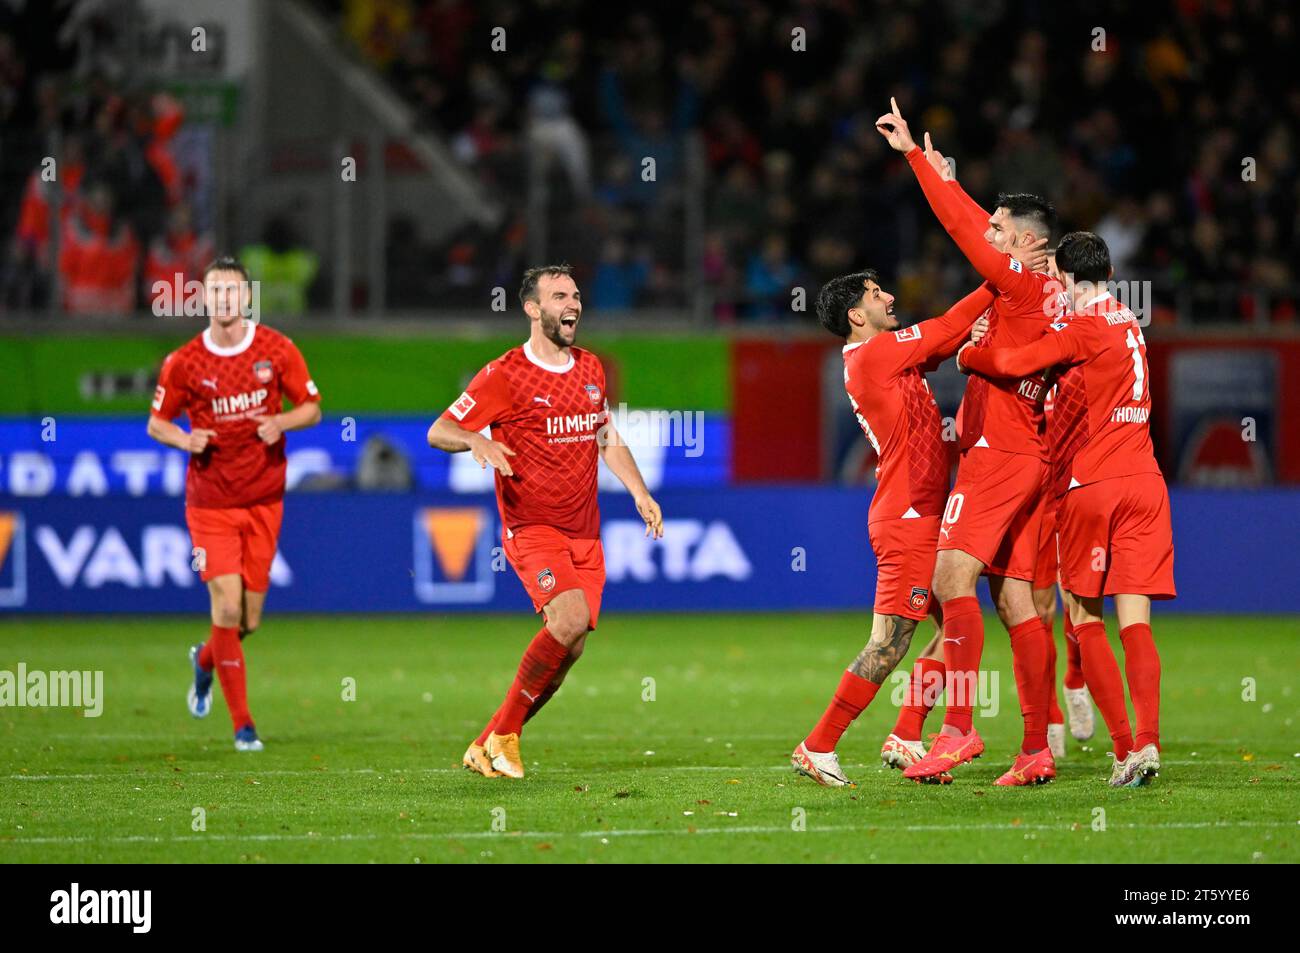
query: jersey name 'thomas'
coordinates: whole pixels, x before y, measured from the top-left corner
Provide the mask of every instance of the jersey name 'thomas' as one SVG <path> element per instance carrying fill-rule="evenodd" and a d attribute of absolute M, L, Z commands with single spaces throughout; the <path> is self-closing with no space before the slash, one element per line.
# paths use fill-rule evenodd
<path fill-rule="evenodd" d="M 1133 312 L 1104 292 L 1086 303 L 1064 321 L 1051 324 L 1046 334 L 1030 345 L 1014 348 L 971 349 L 964 357 L 964 363 L 981 374 L 1017 376 L 1037 368 L 1058 367 L 1056 394 L 1048 432 L 1051 448 L 1052 488 L 1058 497 L 1074 487 L 1114 478 L 1160 472 L 1150 437 L 1151 394 L 1145 340 Z"/>
<path fill-rule="evenodd" d="M 151 413 L 168 421 L 186 413 L 192 428 L 213 429 L 216 433 L 204 453 L 190 456 L 187 474 L 186 503 L 190 506 L 205 508 L 242 507 L 272 502 L 283 497 L 286 466 L 285 437 L 268 446 L 257 435 L 258 426 L 266 416 L 280 413 L 285 396 L 295 405 L 320 399 L 301 353 L 289 338 L 264 325 L 249 324 L 242 340 L 230 348 L 213 344 L 210 328 L 168 356 L 162 365 Z"/>
<path fill-rule="evenodd" d="M 568 363 L 554 366 L 540 361 L 527 343 L 512 349 L 483 367 L 443 416 L 470 432 L 491 426 L 491 437 L 516 453 L 509 460 L 513 477 L 495 476 L 495 487 L 504 531 L 507 535 L 526 525 L 547 525 L 573 538 L 599 538 L 597 487 L 599 448 L 597 436 L 608 420 L 605 372 L 599 360 L 588 351 L 573 346 Z"/>

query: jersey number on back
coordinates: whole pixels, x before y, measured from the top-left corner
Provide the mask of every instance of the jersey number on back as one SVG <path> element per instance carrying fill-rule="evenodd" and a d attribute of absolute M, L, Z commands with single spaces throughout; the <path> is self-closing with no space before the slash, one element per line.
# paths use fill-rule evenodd
<path fill-rule="evenodd" d="M 1139 348 L 1144 346 L 1145 342 L 1140 329 L 1136 334 L 1129 328 L 1126 332 L 1126 344 L 1132 351 L 1132 357 L 1134 366 L 1133 401 L 1141 401 L 1146 371 L 1143 356 Z"/>

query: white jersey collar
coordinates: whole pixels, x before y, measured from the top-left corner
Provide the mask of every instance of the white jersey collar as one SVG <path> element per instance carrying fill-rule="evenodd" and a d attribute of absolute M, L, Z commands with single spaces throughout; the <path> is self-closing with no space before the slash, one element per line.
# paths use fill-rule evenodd
<path fill-rule="evenodd" d="M 210 325 L 202 334 L 203 343 L 207 350 L 216 355 L 225 357 L 237 355 L 248 349 L 254 338 L 257 328 L 257 323 L 249 322 L 244 338 L 235 344 L 227 347 L 223 347 L 216 344 L 213 339 Z"/>
<path fill-rule="evenodd" d="M 564 373 L 574 368 L 575 360 L 571 350 L 568 361 L 562 365 L 556 365 L 545 362 L 538 358 L 531 347 L 531 343 L 527 340 L 523 345 L 523 352 L 525 357 L 533 364 L 547 371 L 554 373 Z"/>
<path fill-rule="evenodd" d="M 1109 291 L 1102 291 L 1101 293 L 1096 295 L 1081 305 L 1079 310 L 1083 311 L 1104 300 L 1111 297 Z"/>

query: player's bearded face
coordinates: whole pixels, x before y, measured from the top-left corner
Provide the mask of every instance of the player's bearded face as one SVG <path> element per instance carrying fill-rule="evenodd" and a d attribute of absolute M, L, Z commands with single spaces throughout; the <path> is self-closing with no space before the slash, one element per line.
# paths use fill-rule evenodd
<path fill-rule="evenodd" d="M 576 329 L 581 317 L 581 302 L 576 297 L 576 288 L 574 296 L 566 295 L 552 299 L 545 297 L 539 302 L 541 328 L 544 335 L 559 347 L 568 347 L 573 345 L 576 339 Z"/>

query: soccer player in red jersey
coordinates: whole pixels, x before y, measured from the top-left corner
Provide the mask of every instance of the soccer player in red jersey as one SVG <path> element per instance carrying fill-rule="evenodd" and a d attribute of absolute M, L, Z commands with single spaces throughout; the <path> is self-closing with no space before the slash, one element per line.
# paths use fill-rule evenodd
<path fill-rule="evenodd" d="M 287 336 L 246 317 L 251 303 L 251 287 L 245 267 L 235 258 L 221 257 L 207 266 L 202 281 L 209 328 L 164 359 L 148 424 L 148 434 L 157 441 L 190 453 L 186 487 L 186 517 L 195 549 L 196 565 L 211 595 L 211 638 L 190 650 L 195 678 L 187 702 L 195 718 L 209 713 L 214 669 L 222 687 L 235 730 L 235 748 L 242 751 L 263 750 L 247 705 L 246 666 L 240 641 L 259 628 L 282 519 L 286 464 L 284 432 L 314 426 L 321 418 L 318 392 L 301 353 Z M 188 433 L 171 421 L 184 412 L 190 420 Z M 284 397 L 294 406 L 282 412 Z"/>
<path fill-rule="evenodd" d="M 816 307 L 821 325 L 844 341 L 844 386 L 859 424 L 878 455 L 877 483 L 869 511 L 868 532 L 877 561 L 878 575 L 870 640 L 843 675 L 828 708 L 810 734 L 795 747 L 790 759 L 796 771 L 828 787 L 849 785 L 834 748 L 848 727 L 872 701 L 880 687 L 908 651 L 913 631 L 930 610 L 930 591 L 941 515 L 948 487 L 948 466 L 939 411 L 923 374 L 951 356 L 970 338 L 973 327 L 993 302 L 993 292 L 984 285 L 953 306 L 945 315 L 901 329 L 894 313 L 894 297 L 881 288 L 878 273 L 868 270 L 835 278 L 820 290 Z M 885 763 L 904 767 L 922 756 L 918 723 L 916 740 L 909 745 L 892 733 L 881 752 Z M 925 665 L 909 687 L 909 696 L 921 691 L 926 681 Z"/>
<path fill-rule="evenodd" d="M 1057 497 L 1049 491 L 1040 538 L 1040 546 L 1033 584 L 1033 596 L 1035 607 L 1050 636 L 1048 666 L 1051 688 L 1049 697 L 1048 740 L 1054 759 L 1063 758 L 1066 754 L 1064 717 L 1056 695 L 1057 653 L 1054 632 L 1059 581 L 1056 521 Z M 1071 735 L 1078 741 L 1087 741 L 1095 733 L 1092 703 L 1082 672 L 1077 640 L 1074 636 L 1070 613 L 1071 597 L 1061 588 L 1063 628 L 1065 638 L 1067 665 L 1063 685 Z M 1045 394 L 1044 415 L 1049 434 L 1056 390 L 1054 384 Z M 1056 270 L 1055 249 L 1048 249 L 1047 272 L 1060 282 L 1060 276 Z M 1069 308 L 1062 290 L 1062 311 Z M 1061 319 L 1068 319 L 1068 311 Z"/>
<path fill-rule="evenodd" d="M 1047 449 L 1042 435 L 1044 382 L 1041 375 L 1018 380 L 970 380 L 958 416 L 961 455 L 956 481 L 943 512 L 933 588 L 943 610 L 949 691 L 943 729 L 925 758 L 905 770 L 905 777 L 935 777 L 982 754 L 984 746 L 971 718 L 985 633 L 975 588 L 981 574 L 987 575 L 995 606 L 1010 635 L 1014 669 L 1024 722 L 1022 746 L 1011 769 L 995 782 L 1000 785 L 1045 782 L 1056 775 L 1046 736 L 1051 683 L 1046 669 L 1051 639 L 1033 604 L 1032 587 L 1046 495 Z M 1025 194 L 1000 196 L 994 215 L 986 214 L 943 169 L 950 168 L 928 144 L 924 153 L 914 142 L 896 103 L 875 125 L 893 148 L 904 154 L 935 214 L 973 266 L 998 292 L 989 315 L 990 329 L 981 346 L 1026 344 L 1038 337 L 1057 312 L 1059 289 L 1045 271 L 1035 271 L 1016 256 L 1049 237 L 1055 210 L 1041 198 Z"/>
<path fill-rule="evenodd" d="M 1061 366 L 1051 439 L 1053 489 L 1059 496 L 1060 582 L 1074 598 L 1072 613 L 1087 682 L 1115 743 L 1111 786 L 1145 785 L 1159 770 L 1159 697 L 1160 665 L 1150 625 L 1150 601 L 1175 597 L 1172 532 L 1168 492 L 1153 451 L 1149 430 L 1151 403 L 1144 337 L 1133 313 L 1105 290 L 1112 271 L 1106 243 L 1093 233 L 1077 232 L 1062 237 L 1057 255 L 1072 313 L 1068 322 L 1053 323 L 1040 340 L 1025 346 L 965 349 L 958 362 L 966 369 L 990 377 L 1017 379 L 1055 366 Z M 1125 671 L 1136 720 L 1136 738 L 1130 732 L 1123 682 L 1101 618 L 1105 595 L 1114 597 L 1125 654 Z"/>
<path fill-rule="evenodd" d="M 588 633 L 597 627 L 605 575 L 597 497 L 598 458 L 625 484 L 652 538 L 663 536 L 663 517 L 631 454 L 609 419 L 604 368 L 594 355 L 573 345 L 583 309 L 580 294 L 567 265 L 532 268 L 525 273 L 519 295 L 532 327 L 529 340 L 486 365 L 428 432 L 429 445 L 451 453 L 468 451 L 481 466 L 493 466 L 505 553 L 545 623 L 528 647 L 503 703 L 462 757 L 464 766 L 485 776 L 521 778 L 525 773 L 518 743 L 524 723 L 549 701 L 583 651 Z M 491 425 L 490 438 L 478 432 Z"/>

